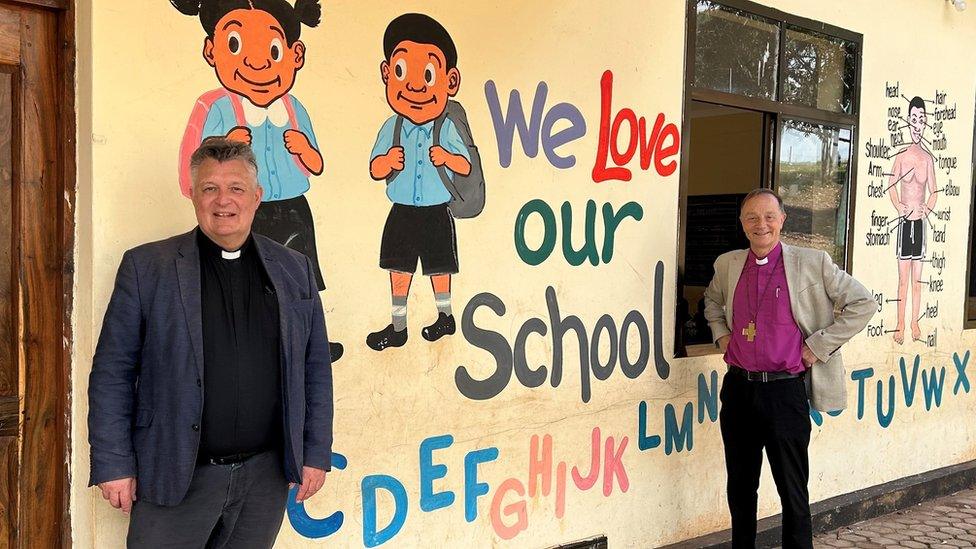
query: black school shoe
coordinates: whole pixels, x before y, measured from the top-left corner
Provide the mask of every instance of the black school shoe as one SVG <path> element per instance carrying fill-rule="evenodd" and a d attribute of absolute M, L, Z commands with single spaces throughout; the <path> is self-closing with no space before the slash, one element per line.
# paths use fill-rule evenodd
<path fill-rule="evenodd" d="M 455 320 L 453 316 L 440 312 L 436 321 L 422 330 L 422 337 L 427 340 L 432 342 L 437 340 L 446 335 L 454 334 L 456 330 Z"/>
<path fill-rule="evenodd" d="M 343 344 L 336 342 L 331 342 L 331 340 L 328 344 L 329 346 L 329 350 L 332 364 L 336 362 L 342 357 L 344 350 Z"/>
<path fill-rule="evenodd" d="M 398 332 L 394 329 L 393 324 L 389 324 L 387 327 L 379 331 L 371 333 L 366 337 L 366 342 L 369 347 L 377 351 L 381 351 L 389 347 L 400 347 L 404 345 L 408 338 L 407 329 Z"/>

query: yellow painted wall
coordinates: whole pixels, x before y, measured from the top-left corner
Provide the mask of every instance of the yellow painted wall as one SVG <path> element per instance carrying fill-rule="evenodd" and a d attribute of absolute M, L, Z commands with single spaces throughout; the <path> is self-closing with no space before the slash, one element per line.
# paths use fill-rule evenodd
<path fill-rule="evenodd" d="M 292 91 L 309 110 L 327 167 L 306 195 L 314 213 L 320 259 L 329 287 L 324 293 L 330 337 L 345 344 L 346 354 L 335 366 L 335 450 L 349 459 L 346 469 L 330 473 L 326 487 L 304 507 L 313 519 L 343 511 L 342 529 L 324 539 L 307 539 L 285 519 L 278 547 L 363 546 L 363 478 L 388 474 L 403 484 L 408 497 L 405 523 L 385 546 L 541 547 L 606 534 L 612 547 L 651 547 L 727 527 L 722 450 L 717 422 L 698 422 L 698 377 L 724 368 L 719 356 L 671 360 L 668 379 L 656 375 L 654 350 L 669 356 L 672 345 L 679 171 L 665 177 L 630 162 L 633 180 L 593 183 L 591 176 L 599 132 L 601 74 L 613 71 L 613 113 L 626 106 L 653 121 L 658 112 L 680 127 L 682 116 L 685 10 L 681 0 L 652 2 L 326 2 L 320 27 L 302 30 L 308 58 Z M 941 1 L 892 0 L 768 1 L 777 8 L 864 34 L 852 273 L 875 292 L 892 298 L 898 281 L 892 247 L 865 246 L 872 211 L 891 216 L 888 199 L 869 198 L 865 141 L 888 135 L 885 84 L 898 81 L 903 94 L 930 97 L 945 90 L 959 117 L 946 123 L 947 155 L 959 158 L 950 178 L 962 192 L 939 203 L 952 205 L 943 248 L 947 256 L 937 318 L 923 320 L 925 332 L 938 328 L 936 347 L 861 334 L 844 351 L 848 371 L 873 367 L 859 419 L 856 381 L 850 380 L 851 408 L 813 427 L 810 492 L 814 501 L 976 457 L 976 391 L 958 389 L 953 359 L 976 349 L 976 331 L 962 331 L 976 73 L 968 69 L 976 42 L 976 13 L 958 13 Z M 461 93 L 485 166 L 489 202 L 482 216 L 457 222 L 461 269 L 452 286 L 457 318 L 475 295 L 489 291 L 506 303 L 503 317 L 479 308 L 474 322 L 513 340 L 525 320 L 537 316 L 550 326 L 545 290 L 552 286 L 562 316 L 577 315 L 591 335 L 600 315 L 609 314 L 618 330 L 631 310 L 639 311 L 654 334 L 652 302 L 656 262 L 664 266 L 662 346 L 650 341 L 651 359 L 642 376 L 628 380 L 618 366 L 605 382 L 591 376 L 592 399 L 582 403 L 580 363 L 571 331 L 566 337 L 564 370 L 560 386 L 523 387 L 515 378 L 494 398 L 476 402 L 459 394 L 454 373 L 462 364 L 480 378 L 495 371 L 492 356 L 470 344 L 461 332 L 430 345 L 419 334 L 435 313 L 427 281 L 417 279 L 409 303 L 410 342 L 379 354 L 366 348 L 364 337 L 389 323 L 388 279 L 377 263 L 380 236 L 389 206 L 382 184 L 369 179 L 366 163 L 378 128 L 390 114 L 379 76 L 382 34 L 389 20 L 409 10 L 432 14 L 448 28 L 458 45 Z M 176 162 L 180 138 L 195 98 L 218 84 L 200 54 L 204 36 L 198 21 L 180 14 L 166 2 L 79 1 L 79 190 L 72 447 L 72 531 L 76 547 L 121 547 L 127 520 L 88 487 L 87 381 L 94 345 L 121 254 L 130 247 L 185 231 L 194 226 L 193 210 L 177 189 Z M 513 237 L 517 213 L 531 199 L 543 199 L 557 214 L 565 201 L 573 210 L 575 243 L 588 199 L 618 209 L 633 200 L 643 208 L 643 219 L 621 223 L 609 264 L 570 266 L 559 249 L 538 266 L 527 265 L 516 252 Z M 586 136 L 558 150 L 577 157 L 573 169 L 554 169 L 543 154 L 528 159 L 516 137 L 512 165 L 502 169 L 484 88 L 489 79 L 497 85 L 503 110 L 514 88 L 528 109 L 540 80 L 548 85 L 547 107 L 563 101 L 576 105 L 586 119 Z M 491 522 L 492 504 L 502 483 L 528 485 L 531 438 L 552 435 L 554 461 L 588 474 L 593 428 L 619 448 L 628 482 L 613 478 L 604 496 L 604 471 L 586 492 L 566 473 L 564 515 L 557 519 L 555 470 L 552 493 L 525 498 L 527 528 L 511 540 L 502 540 Z M 434 451 L 432 460 L 449 468 L 433 489 L 454 491 L 454 504 L 428 513 L 420 510 L 419 446 L 425 438 L 451 434 L 451 448 Z M 909 373 L 916 354 L 923 369 L 946 369 L 942 402 L 926 410 L 920 379 L 912 407 L 905 407 L 898 362 L 906 359 Z M 478 480 L 491 488 L 477 500 L 477 518 L 465 521 L 464 455 L 495 447 L 499 457 L 478 467 Z M 671 404 L 679 419 L 687 402 L 695 407 L 693 448 L 665 454 L 665 409 Z M 895 378 L 897 404 L 891 425 L 883 429 L 876 416 L 877 380 Z M 532 335 L 528 345 L 528 364 L 550 364 L 551 338 Z M 647 436 L 662 435 L 661 445 L 641 452 L 638 417 L 646 402 Z M 768 471 L 761 487 L 761 514 L 779 511 Z M 383 492 L 378 500 L 377 523 L 382 529 L 393 515 L 393 500 Z M 526 242 L 533 247 L 543 240 L 538 216 L 527 224 Z M 889 302 L 871 323 L 893 329 L 894 307 Z M 524 499 L 509 490 L 495 507 L 509 508 Z M 636 330 L 632 329 L 628 356 L 637 357 Z M 602 220 L 597 213 L 597 243 L 603 243 Z M 500 521 L 511 526 L 517 517 L 503 512 Z M 604 335 L 599 355 L 606 361 L 609 352 Z"/>

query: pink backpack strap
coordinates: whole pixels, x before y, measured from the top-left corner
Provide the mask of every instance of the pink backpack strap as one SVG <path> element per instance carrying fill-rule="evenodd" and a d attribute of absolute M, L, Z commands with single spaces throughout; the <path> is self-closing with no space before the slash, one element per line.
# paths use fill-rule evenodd
<path fill-rule="evenodd" d="M 192 181 L 190 171 L 190 159 L 193 153 L 201 143 L 203 131 L 206 120 L 214 102 L 215 102 L 229 93 L 223 88 L 219 88 L 203 94 L 196 101 L 190 115 L 180 147 L 179 158 L 179 182 L 181 193 L 190 198 Z"/>
<path fill-rule="evenodd" d="M 296 114 L 291 95 L 286 93 L 282 98 L 285 107 L 288 114 L 290 129 L 300 131 L 298 126 Z M 299 170 L 307 177 L 308 177 L 312 174 L 301 162 L 297 155 L 292 155 L 292 158 Z"/>
<path fill-rule="evenodd" d="M 237 94 L 224 90 L 225 93 L 230 100 L 235 117 L 236 125 L 241 127 L 245 127 L 247 126 L 243 110 L 243 106 L 240 98 Z"/>

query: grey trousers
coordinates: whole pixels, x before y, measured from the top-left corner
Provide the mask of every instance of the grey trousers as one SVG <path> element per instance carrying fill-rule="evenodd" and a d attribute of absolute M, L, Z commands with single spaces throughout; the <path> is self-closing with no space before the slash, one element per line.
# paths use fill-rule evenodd
<path fill-rule="evenodd" d="M 133 505 L 126 544 L 129 549 L 153 548 L 264 549 L 272 547 L 282 524 L 288 493 L 288 483 L 284 476 L 281 455 L 277 452 L 266 452 L 252 457 L 241 463 L 228 465 L 197 465 L 187 493 L 181 504 L 168 507 L 137 500 Z"/>

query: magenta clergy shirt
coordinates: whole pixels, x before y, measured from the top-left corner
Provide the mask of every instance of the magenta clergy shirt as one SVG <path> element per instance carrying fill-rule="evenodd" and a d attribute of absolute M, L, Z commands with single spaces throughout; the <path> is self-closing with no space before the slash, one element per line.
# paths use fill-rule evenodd
<path fill-rule="evenodd" d="M 806 369 L 802 361 L 802 334 L 792 314 L 788 285 L 782 257 L 782 244 L 778 243 L 767 257 L 768 261 L 762 265 L 757 264 L 757 257 L 750 249 L 733 297 L 731 337 L 725 356 L 725 361 L 750 371 L 756 371 L 800 373 Z M 754 314 L 756 315 L 756 333 L 753 341 L 749 342 L 743 333 Z"/>

